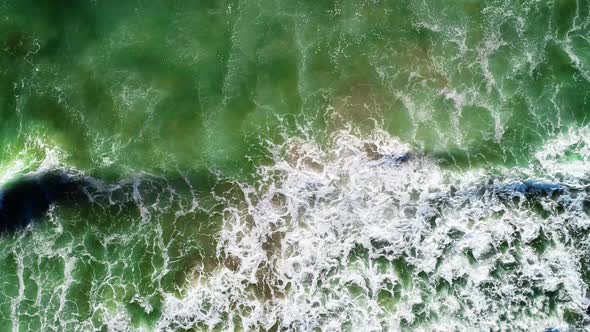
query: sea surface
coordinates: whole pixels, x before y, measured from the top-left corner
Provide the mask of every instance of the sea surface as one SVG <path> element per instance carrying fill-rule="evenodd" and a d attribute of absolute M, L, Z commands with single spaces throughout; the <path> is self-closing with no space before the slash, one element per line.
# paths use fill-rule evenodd
<path fill-rule="evenodd" d="M 184 0 L 0 0 L 0 331 L 587 331 L 590 327 L 590 0 Z"/>

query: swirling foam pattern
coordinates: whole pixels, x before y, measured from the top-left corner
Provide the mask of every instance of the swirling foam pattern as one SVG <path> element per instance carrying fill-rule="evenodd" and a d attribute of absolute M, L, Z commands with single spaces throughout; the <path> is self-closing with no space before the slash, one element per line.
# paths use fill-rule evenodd
<path fill-rule="evenodd" d="M 201 1 L 89 0 L 0 0 L 0 331 L 167 331 L 186 330 L 391 331 L 404 330 L 581 331 L 590 327 L 590 248 L 588 243 L 590 163 L 590 2 L 586 0 L 321 0 L 205 0 Z M 47 189 L 47 174 L 64 174 L 65 185 Z"/>

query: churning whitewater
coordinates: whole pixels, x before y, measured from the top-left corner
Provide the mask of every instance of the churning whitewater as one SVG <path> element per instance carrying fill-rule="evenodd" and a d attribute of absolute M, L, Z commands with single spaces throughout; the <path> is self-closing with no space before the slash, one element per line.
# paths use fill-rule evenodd
<path fill-rule="evenodd" d="M 170 1 L 124 0 L 0 0 L 0 332 L 7 331 L 290 331 L 526 331 L 575 332 L 590 329 L 590 0 L 262 0 Z"/>
<path fill-rule="evenodd" d="M 590 129 L 584 128 L 569 133 L 545 145 L 529 168 L 461 171 L 443 170 L 436 161 L 418 154 L 396 139 L 379 130 L 369 137 L 355 134 L 350 130 L 338 132 L 324 149 L 306 140 L 289 139 L 282 144 L 268 146 L 275 162 L 257 169 L 259 181 L 252 185 L 237 183 L 231 196 L 217 197 L 224 204 L 222 229 L 217 249 L 220 267 L 210 272 L 198 265 L 182 296 L 168 295 L 158 328 L 164 330 L 195 328 L 233 330 L 238 327 L 246 330 L 267 329 L 311 331 L 319 329 L 326 331 L 392 331 L 407 327 L 423 331 L 478 330 L 503 331 L 512 329 L 538 331 L 550 328 L 566 329 L 572 320 L 583 317 L 590 302 L 586 282 L 590 243 L 587 235 L 590 229 L 587 176 L 590 153 Z M 578 161 L 566 162 L 574 154 Z M 584 317 L 578 324 L 588 324 Z"/>

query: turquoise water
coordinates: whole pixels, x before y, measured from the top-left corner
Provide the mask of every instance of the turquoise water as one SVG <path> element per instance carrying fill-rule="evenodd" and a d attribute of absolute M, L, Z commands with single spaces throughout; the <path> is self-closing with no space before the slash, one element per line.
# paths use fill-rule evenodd
<path fill-rule="evenodd" d="M 590 169 L 590 2 L 585 0 L 407 1 L 134 1 L 4 1 L 0 2 L 0 179 L 5 203 L 9 190 L 20 182 L 56 171 L 79 183 L 78 196 L 51 201 L 49 208 L 23 228 L 4 232 L 0 239 L 0 331 L 179 330 L 416 331 L 588 329 L 590 265 L 588 176 Z"/>

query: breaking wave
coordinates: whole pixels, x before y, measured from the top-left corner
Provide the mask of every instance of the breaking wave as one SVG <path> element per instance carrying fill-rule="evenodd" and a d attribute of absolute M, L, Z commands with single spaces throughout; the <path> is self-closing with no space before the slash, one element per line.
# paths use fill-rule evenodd
<path fill-rule="evenodd" d="M 537 330 L 586 326 L 585 310 L 589 305 L 586 268 L 589 256 L 588 179 L 588 131 L 586 127 L 548 143 L 530 168 L 462 171 L 443 169 L 435 161 L 420 155 L 381 130 L 364 139 L 350 131 L 338 132 L 325 148 L 305 141 L 293 140 L 269 147 L 275 159 L 271 165 L 258 167 L 259 181 L 252 185 L 238 183 L 241 198 L 224 198 L 223 226 L 217 250 L 220 267 L 211 273 L 196 267 L 190 286 L 182 297 L 168 296 L 159 328 L 166 329 L 199 327 L 252 330 L 256 328 L 336 331 L 341 330 L 398 330 L 404 327 L 433 331 L 477 329 L 495 331 L 510 329 Z M 577 159 L 567 163 L 561 159 L 573 156 Z"/>

